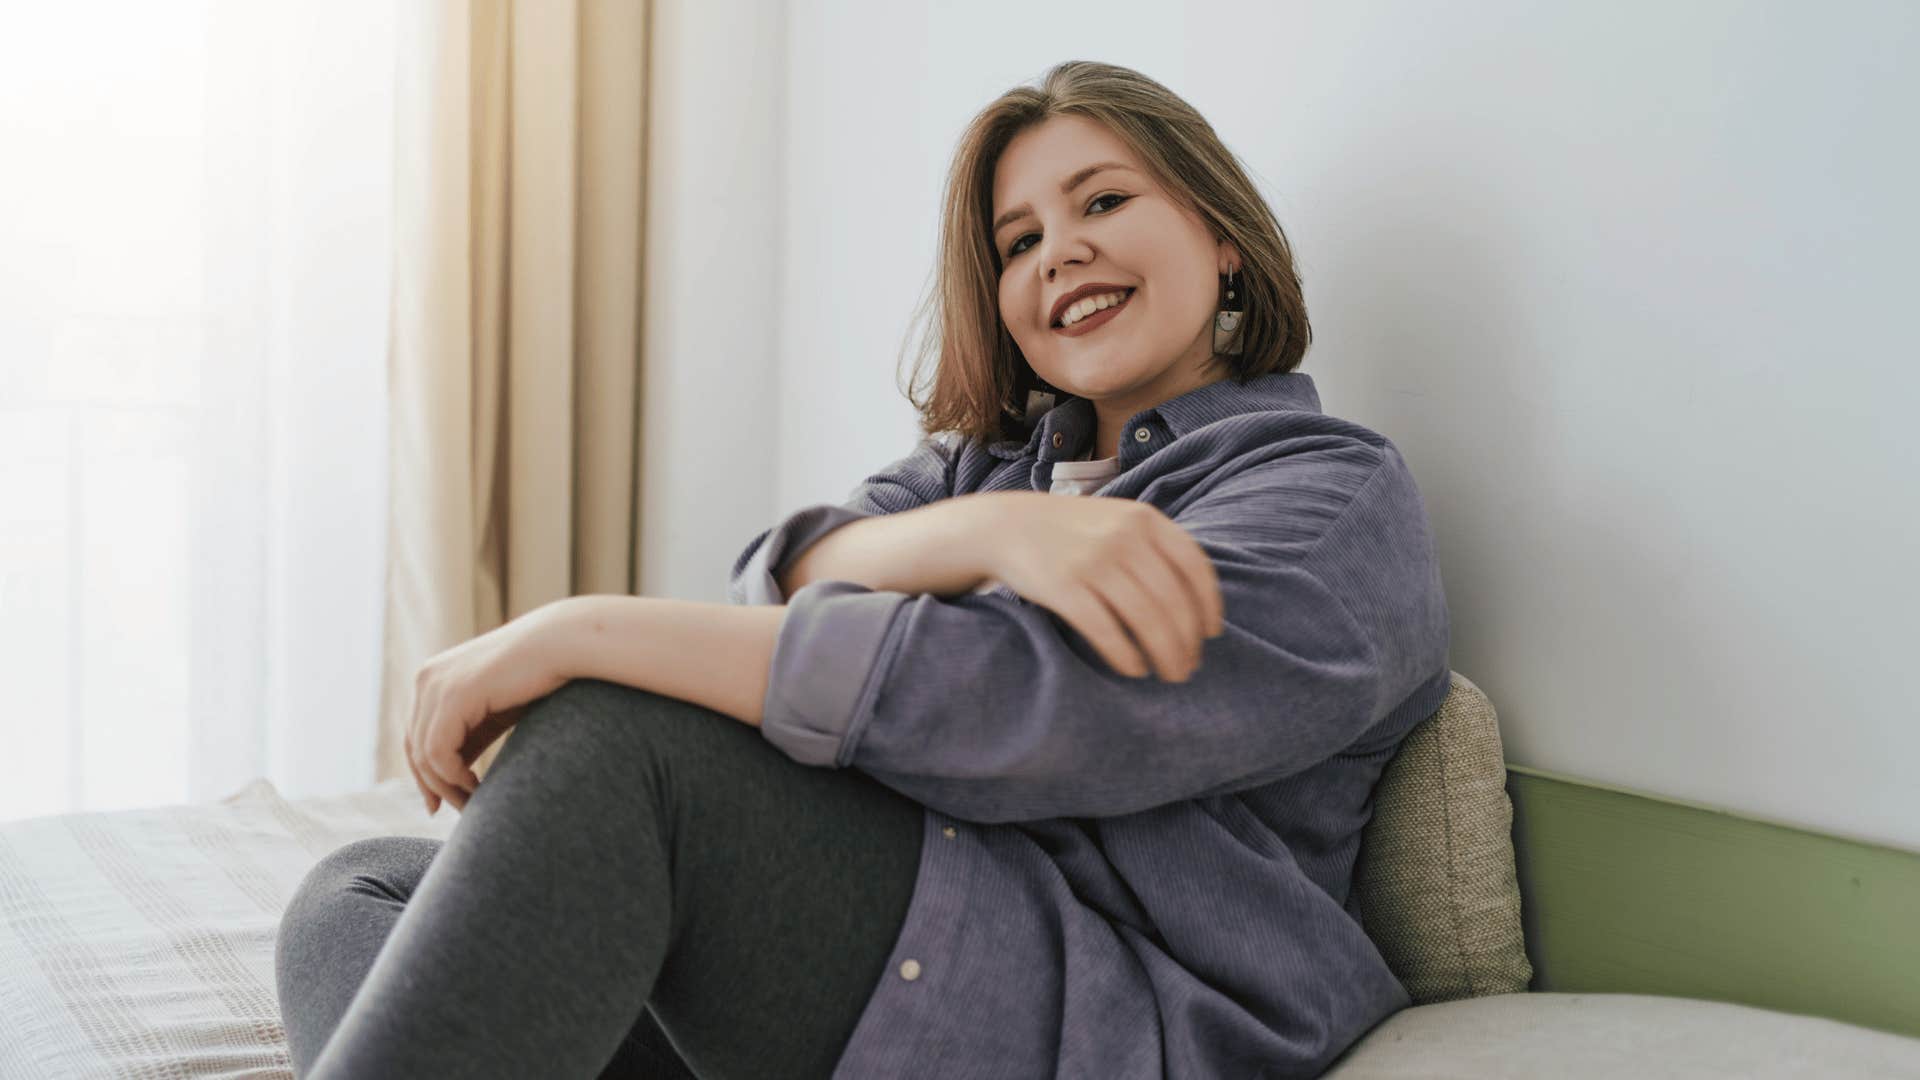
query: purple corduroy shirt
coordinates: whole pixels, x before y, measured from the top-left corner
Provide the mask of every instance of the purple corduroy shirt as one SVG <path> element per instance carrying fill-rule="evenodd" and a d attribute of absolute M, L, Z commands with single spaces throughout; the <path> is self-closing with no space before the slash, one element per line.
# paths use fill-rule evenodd
<path fill-rule="evenodd" d="M 1087 451 L 1096 426 L 1091 402 L 1071 395 L 1042 415 L 1025 444 L 933 437 L 858 485 L 846 503 L 806 506 L 751 540 L 730 571 L 732 603 L 789 605 L 773 654 L 761 730 L 767 740 L 804 765 L 858 769 L 927 808 L 916 888 L 889 962 L 834 1072 L 835 1080 L 886 1078 L 1267 1078 L 1317 1075 L 1373 1026 L 1412 1002 L 1363 929 L 1351 891 L 1354 861 L 1380 773 L 1409 730 L 1438 709 L 1450 686 L 1449 621 L 1426 508 L 1404 458 L 1384 435 L 1322 413 L 1312 377 L 1294 372 L 1209 384 L 1132 415 L 1119 440 L 1121 474 L 1089 496 L 1147 501 L 1189 532 L 1212 560 L 1223 592 L 1226 633 L 1205 642 L 1202 664 L 1185 684 L 1121 675 L 1066 620 L 1005 587 L 952 597 L 874 590 L 843 580 L 818 580 L 784 597 L 775 576 L 830 529 L 977 491 L 1049 491 L 1052 465 Z"/>

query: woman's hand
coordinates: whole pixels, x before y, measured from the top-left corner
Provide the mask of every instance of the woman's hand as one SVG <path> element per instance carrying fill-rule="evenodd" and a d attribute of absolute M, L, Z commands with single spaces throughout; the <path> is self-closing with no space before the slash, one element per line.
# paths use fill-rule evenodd
<path fill-rule="evenodd" d="M 559 608 L 550 603 L 429 659 L 416 674 L 414 705 L 405 743 L 407 759 L 431 815 L 444 800 L 462 810 L 480 781 L 469 765 L 522 718 L 528 704 L 558 689 L 568 680 L 553 659 L 551 645 L 557 630 Z"/>
<path fill-rule="evenodd" d="M 1141 646 L 1150 654 L 1162 680 L 1184 683 L 1199 665 L 1205 638 L 1224 633 L 1223 599 L 1212 561 L 1192 536 L 1151 504 L 1116 497 L 1059 495 L 1039 492 L 1004 492 L 987 495 L 989 579 L 998 579 L 1022 597 L 1056 612 L 1089 640 L 1115 670 L 1140 678 L 1149 673 Z"/>

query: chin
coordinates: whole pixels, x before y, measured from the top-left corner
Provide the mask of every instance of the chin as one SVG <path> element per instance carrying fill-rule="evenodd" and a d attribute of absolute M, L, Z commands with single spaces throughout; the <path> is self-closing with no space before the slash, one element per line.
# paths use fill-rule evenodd
<path fill-rule="evenodd" d="M 1089 365 L 1086 370 L 1078 372 L 1072 382 L 1094 393 L 1109 393 L 1122 389 L 1126 389 L 1153 378 L 1155 373 L 1144 370 L 1137 364 L 1122 362 L 1117 364 Z M 1075 391 L 1083 396 L 1089 396 L 1085 391 Z"/>

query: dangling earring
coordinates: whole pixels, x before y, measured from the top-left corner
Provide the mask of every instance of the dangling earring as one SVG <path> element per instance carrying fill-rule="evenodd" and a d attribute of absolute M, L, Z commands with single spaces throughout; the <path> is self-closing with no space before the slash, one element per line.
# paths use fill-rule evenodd
<path fill-rule="evenodd" d="M 1238 355 L 1242 354 L 1243 344 L 1236 333 L 1241 325 L 1246 305 L 1244 296 L 1238 295 L 1245 289 L 1235 290 L 1234 271 L 1230 270 L 1227 275 L 1225 299 L 1216 315 L 1214 326 L 1214 353 L 1225 355 Z"/>

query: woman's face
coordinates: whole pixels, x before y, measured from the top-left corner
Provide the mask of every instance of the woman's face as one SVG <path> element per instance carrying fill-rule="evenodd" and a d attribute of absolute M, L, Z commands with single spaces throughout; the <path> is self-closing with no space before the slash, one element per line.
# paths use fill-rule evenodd
<path fill-rule="evenodd" d="M 1240 263 L 1232 244 L 1215 241 L 1204 221 L 1175 202 L 1146 173 L 1123 141 L 1095 121 L 1069 115 L 1053 117 L 1011 139 L 998 161 L 993 179 L 993 242 L 1001 260 L 998 300 L 1000 317 L 1034 371 L 1053 386 L 1089 399 L 1113 398 L 1115 404 L 1137 400 L 1143 408 L 1211 380 L 1212 320 L 1219 301 L 1219 276 Z M 1124 306 L 1084 333 L 1073 335 L 1053 326 L 1056 300 L 1094 282 L 1133 290 Z M 1120 165 L 1080 177 L 1088 167 L 1108 162 Z M 1060 186 L 1077 178 L 1081 181 L 1063 194 Z"/>

